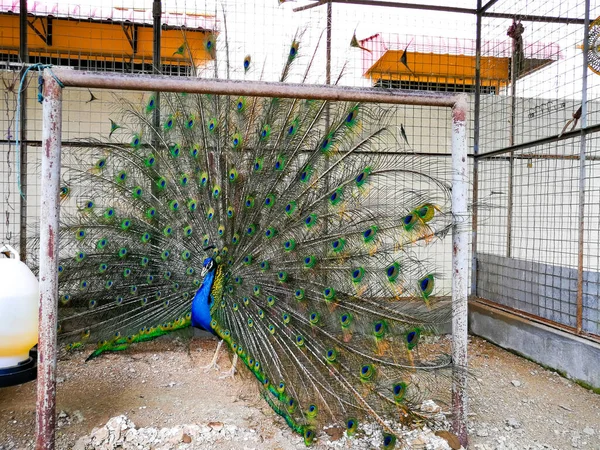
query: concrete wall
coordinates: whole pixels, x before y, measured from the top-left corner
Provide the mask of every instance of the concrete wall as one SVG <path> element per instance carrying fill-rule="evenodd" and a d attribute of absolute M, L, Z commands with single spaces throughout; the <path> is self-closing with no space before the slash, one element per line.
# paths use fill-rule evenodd
<path fill-rule="evenodd" d="M 570 378 L 574 379 L 587 386 L 600 390 L 600 344 L 591 341 L 506 312 L 491 308 L 476 301 L 469 301 L 469 324 L 471 333 L 480 336 L 501 347 L 515 352 L 542 365 L 556 370 Z"/>

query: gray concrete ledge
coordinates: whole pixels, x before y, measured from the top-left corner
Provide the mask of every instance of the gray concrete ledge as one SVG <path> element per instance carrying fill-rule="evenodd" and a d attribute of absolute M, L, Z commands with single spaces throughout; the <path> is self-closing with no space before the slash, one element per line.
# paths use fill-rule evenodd
<path fill-rule="evenodd" d="M 515 352 L 542 365 L 555 370 L 589 387 L 600 390 L 600 344 L 518 316 L 483 304 L 472 299 L 469 303 L 469 327 L 472 334 L 479 336 L 501 347 Z"/>

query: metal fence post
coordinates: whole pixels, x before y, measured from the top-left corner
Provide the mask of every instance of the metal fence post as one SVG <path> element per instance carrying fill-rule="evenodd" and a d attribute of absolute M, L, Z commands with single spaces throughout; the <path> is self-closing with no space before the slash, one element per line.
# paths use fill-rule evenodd
<path fill-rule="evenodd" d="M 468 320 L 467 305 L 468 283 L 468 212 L 467 207 L 469 183 L 469 176 L 467 154 L 467 138 L 466 127 L 468 107 L 468 99 L 466 95 L 460 95 L 452 110 L 452 212 L 455 222 L 452 231 L 452 342 L 452 355 L 454 366 L 452 393 L 453 428 L 462 445 L 466 447 L 468 442 L 467 429 L 467 364 Z"/>
<path fill-rule="evenodd" d="M 41 181 L 40 245 L 39 266 L 39 285 L 40 291 L 39 314 L 38 367 L 36 417 L 36 450 L 53 450 L 55 434 L 56 382 L 57 332 L 58 271 L 59 209 L 60 167 L 62 115 L 62 88 L 47 68 L 44 73 Z"/>
<path fill-rule="evenodd" d="M 480 69 L 481 63 L 481 45 L 482 23 L 482 16 L 480 11 L 482 7 L 482 0 L 477 0 L 476 38 L 475 80 L 474 111 L 473 136 L 473 171 L 472 205 L 471 258 L 471 282 L 470 287 L 471 291 L 471 295 L 477 296 L 477 232 L 478 222 L 479 172 L 477 156 L 479 154 L 480 120 L 481 92 L 481 73 Z"/>
<path fill-rule="evenodd" d="M 22 261 L 27 260 L 27 206 L 26 202 L 27 192 L 27 149 L 27 132 L 26 128 L 27 122 L 27 89 L 23 87 L 23 91 L 19 90 L 17 94 L 20 99 L 20 116 L 19 141 L 20 163 L 19 170 L 22 194 L 19 199 L 20 203 L 20 221 L 19 242 L 20 256 Z M 20 0 L 19 33 L 19 58 L 23 66 L 19 74 L 20 80 L 25 73 L 28 62 L 29 64 L 27 34 L 28 27 L 27 14 L 27 0 Z"/>
<path fill-rule="evenodd" d="M 578 231 L 578 275 L 577 292 L 576 333 L 581 334 L 583 330 L 583 283 L 584 261 L 585 237 L 585 188 L 586 166 L 586 136 L 583 131 L 587 126 L 587 94 L 588 82 L 587 78 L 588 68 L 589 34 L 590 8 L 590 0 L 586 0 L 585 5 L 585 16 L 583 50 L 582 98 L 581 111 L 581 129 L 579 163 L 579 183 L 578 214 L 579 218 Z"/>

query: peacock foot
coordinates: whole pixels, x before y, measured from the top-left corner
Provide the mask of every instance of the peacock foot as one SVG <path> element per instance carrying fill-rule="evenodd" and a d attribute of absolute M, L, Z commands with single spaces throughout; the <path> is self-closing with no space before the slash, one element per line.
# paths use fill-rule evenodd
<path fill-rule="evenodd" d="M 205 373 L 213 369 L 218 371 L 221 367 L 217 364 L 218 358 L 219 358 L 223 342 L 221 339 L 218 344 L 213 357 L 211 361 L 208 365 L 200 367 Z"/>
<path fill-rule="evenodd" d="M 236 367 L 238 358 L 237 354 L 235 354 L 233 359 L 231 368 L 227 371 L 226 372 L 222 372 L 220 377 L 218 378 L 221 379 L 233 378 L 235 374 L 237 371 Z"/>
<path fill-rule="evenodd" d="M 207 365 L 199 367 L 205 373 L 206 373 L 214 369 L 216 371 L 220 370 L 220 366 L 215 362 L 212 362 Z"/>

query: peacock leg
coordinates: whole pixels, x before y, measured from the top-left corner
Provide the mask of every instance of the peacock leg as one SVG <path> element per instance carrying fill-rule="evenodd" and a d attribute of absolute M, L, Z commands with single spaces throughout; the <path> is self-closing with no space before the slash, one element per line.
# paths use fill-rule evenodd
<path fill-rule="evenodd" d="M 230 370 L 227 371 L 222 373 L 220 377 L 219 376 L 220 379 L 233 378 L 235 373 L 237 372 L 236 367 L 238 359 L 238 355 L 234 353 L 234 356 Z"/>
<path fill-rule="evenodd" d="M 223 342 L 221 339 L 218 343 L 216 350 L 213 357 L 211 361 L 208 365 L 207 365 L 200 368 L 204 370 L 204 372 L 207 372 L 212 369 L 219 370 L 219 367 L 217 363 L 218 359 L 220 355 L 221 349 Z"/>

